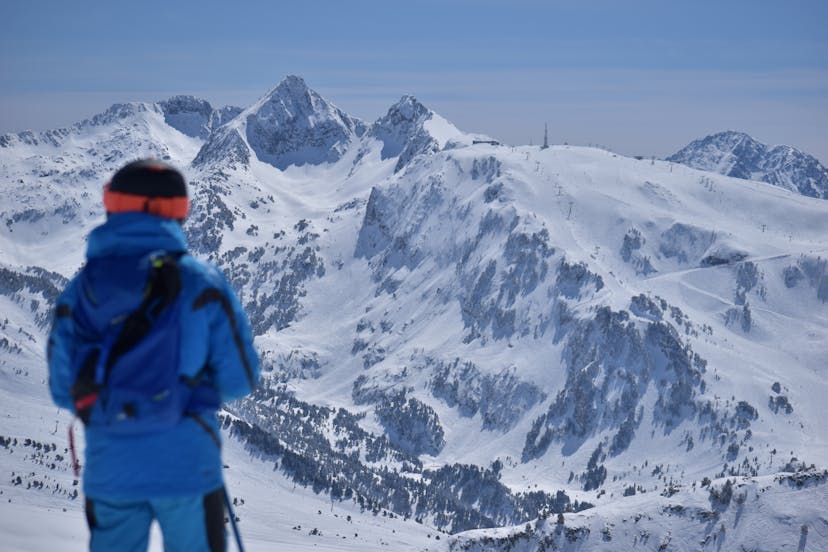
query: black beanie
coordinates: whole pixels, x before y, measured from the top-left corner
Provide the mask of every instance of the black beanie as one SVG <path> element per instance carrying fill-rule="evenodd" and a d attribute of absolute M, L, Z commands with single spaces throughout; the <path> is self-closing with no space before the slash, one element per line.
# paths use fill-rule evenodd
<path fill-rule="evenodd" d="M 104 204 L 108 213 L 116 213 L 132 211 L 141 211 L 170 218 L 181 219 L 185 218 L 188 211 L 187 188 L 185 180 L 180 172 L 165 162 L 153 159 L 143 159 L 129 163 L 116 172 L 111 181 L 105 186 L 104 197 Z"/>

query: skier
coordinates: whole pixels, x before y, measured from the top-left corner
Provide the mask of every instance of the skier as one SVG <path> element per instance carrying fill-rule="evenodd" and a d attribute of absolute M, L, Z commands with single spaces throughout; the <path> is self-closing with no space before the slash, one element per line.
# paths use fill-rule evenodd
<path fill-rule="evenodd" d="M 129 163 L 118 171 L 103 189 L 107 220 L 89 234 L 86 265 L 68 285 L 57 301 L 47 351 L 51 397 L 58 406 L 72 410 L 84 421 L 86 442 L 83 487 L 91 551 L 145 551 L 148 546 L 150 524 L 157 519 L 167 551 L 225 551 L 225 504 L 218 420 L 215 414 L 221 403 L 249 394 L 258 380 L 258 364 L 248 320 L 221 271 L 189 255 L 181 225 L 189 210 L 186 182 L 180 172 L 164 162 L 148 159 Z"/>

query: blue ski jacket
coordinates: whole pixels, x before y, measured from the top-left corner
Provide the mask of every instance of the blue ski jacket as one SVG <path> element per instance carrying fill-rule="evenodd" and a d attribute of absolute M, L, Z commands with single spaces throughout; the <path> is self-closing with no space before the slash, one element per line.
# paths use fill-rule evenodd
<path fill-rule="evenodd" d="M 187 254 L 185 236 L 178 222 L 146 213 L 128 212 L 112 215 L 88 236 L 87 259 L 111 257 L 144 257 L 157 250 L 181 255 L 178 263 L 181 280 L 181 339 L 178 372 L 184 378 L 198 380 L 202 389 L 213 395 L 212 405 L 196 414 L 184 416 L 174 427 L 137 435 L 113 435 L 87 426 L 83 487 L 86 496 L 93 499 L 134 500 L 205 494 L 223 485 L 219 427 L 215 412 L 219 403 L 249 394 L 258 381 L 259 367 L 248 320 L 226 279 L 218 269 Z M 72 313 L 81 293 L 100 294 L 103 302 L 137 303 L 144 292 L 145 280 L 129 285 L 116 285 L 99 275 L 99 281 L 86 279 L 83 287 L 77 275 L 68 285 L 56 303 L 53 324 L 48 343 L 49 387 L 54 402 L 59 406 L 74 411 L 72 387 L 78 374 L 72 374 L 72 358 L 79 341 Z"/>

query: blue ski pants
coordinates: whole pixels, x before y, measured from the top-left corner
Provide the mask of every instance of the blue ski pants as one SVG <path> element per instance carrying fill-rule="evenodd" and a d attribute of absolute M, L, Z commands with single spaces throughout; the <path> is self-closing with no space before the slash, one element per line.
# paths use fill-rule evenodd
<path fill-rule="evenodd" d="M 156 499 L 147 501 L 112 501 L 86 498 L 86 516 L 90 531 L 90 552 L 144 552 L 148 549 L 150 528 L 153 520 L 157 520 L 161 530 L 165 552 L 224 552 L 226 547 L 224 524 L 224 502 L 223 487 L 204 495 Z"/>

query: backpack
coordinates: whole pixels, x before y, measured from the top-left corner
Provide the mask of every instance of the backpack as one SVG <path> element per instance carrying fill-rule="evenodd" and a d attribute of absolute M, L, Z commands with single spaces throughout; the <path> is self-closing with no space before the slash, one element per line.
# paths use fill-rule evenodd
<path fill-rule="evenodd" d="M 76 350 L 73 356 L 72 373 L 76 375 L 72 391 L 76 413 L 87 427 L 111 434 L 140 434 L 169 428 L 177 424 L 184 414 L 192 390 L 178 375 L 181 340 L 181 280 L 178 262 L 181 253 L 156 252 L 144 257 L 111 257 L 89 260 L 80 273 L 78 300 L 73 312 L 76 337 Z"/>

